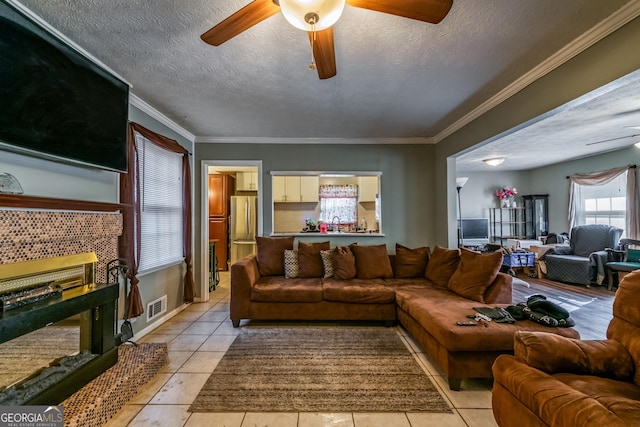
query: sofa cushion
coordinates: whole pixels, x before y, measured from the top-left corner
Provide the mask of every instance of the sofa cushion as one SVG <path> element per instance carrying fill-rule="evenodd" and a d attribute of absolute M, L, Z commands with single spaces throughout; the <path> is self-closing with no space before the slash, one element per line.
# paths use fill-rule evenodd
<path fill-rule="evenodd" d="M 450 352 L 463 351 L 471 351 L 512 352 L 514 347 L 514 333 L 519 330 L 551 332 L 573 338 L 579 338 L 579 333 L 571 328 L 551 328 L 528 320 L 515 322 L 514 324 L 489 322 L 488 327 L 476 326 L 472 327 L 458 326 L 455 322 L 467 320 L 467 316 L 477 313 L 472 307 L 479 306 L 477 302 L 459 296 L 449 290 L 438 288 L 423 288 L 401 287 L 396 290 L 396 305 L 420 324 L 430 335 Z M 494 306 L 507 307 L 508 303 Z"/>
<path fill-rule="evenodd" d="M 334 266 L 332 258 L 331 251 L 329 250 L 322 250 L 320 253 L 322 260 L 324 273 L 323 278 L 330 278 L 334 276 Z"/>
<path fill-rule="evenodd" d="M 502 264 L 503 255 L 500 251 L 484 254 L 462 248 L 459 262 L 455 272 L 451 277 L 448 284 L 448 288 L 459 295 L 480 302 L 485 302 L 484 295 L 486 291 L 495 279 Z"/>
<path fill-rule="evenodd" d="M 394 277 L 399 278 L 405 278 L 424 277 L 426 267 L 429 259 L 429 248 L 427 247 L 412 249 L 396 243 L 396 250 L 394 260 Z"/>
<path fill-rule="evenodd" d="M 378 303 L 393 303 L 395 300 L 395 291 L 394 287 L 386 285 L 384 279 L 352 279 L 348 280 L 326 279 L 323 282 L 323 296 L 324 300 L 329 301 L 351 303 L 363 303 L 367 304 Z"/>
<path fill-rule="evenodd" d="M 268 277 L 261 277 L 253 286 L 251 290 L 251 300 L 257 302 L 321 302 L 323 290 L 322 287 L 322 279 L 318 278 L 308 278 L 302 279 L 298 278 L 292 279 L 287 279 L 282 276 L 270 276 Z"/>
<path fill-rule="evenodd" d="M 256 236 L 257 250 L 257 256 L 256 258 L 259 272 L 261 276 L 284 276 L 284 249 L 293 249 L 294 237 L 270 237 Z"/>
<path fill-rule="evenodd" d="M 354 245 L 350 248 L 355 257 L 356 263 L 356 274 L 359 279 L 393 278 L 393 271 L 385 244 L 379 245 Z"/>
<path fill-rule="evenodd" d="M 310 243 L 302 242 L 298 242 L 298 250 L 299 272 L 298 277 L 304 278 L 315 277 L 323 277 L 323 265 L 320 253 L 321 250 L 330 250 L 330 241 L 325 242 Z"/>
<path fill-rule="evenodd" d="M 284 258 L 285 278 L 294 278 L 298 277 L 299 271 L 298 254 L 296 250 L 286 249 L 284 252 Z"/>
<path fill-rule="evenodd" d="M 355 258 L 349 247 L 345 246 L 337 246 L 331 253 L 334 269 L 334 278 L 339 279 L 346 280 L 354 278 L 356 275 L 356 267 Z"/>
<path fill-rule="evenodd" d="M 565 373 L 553 375 L 553 378 L 565 384 L 589 397 L 594 399 L 615 414 L 619 415 L 623 419 L 634 422 L 627 425 L 637 425 L 640 421 L 640 388 L 633 383 L 600 376 L 594 376 Z M 635 416 L 629 418 L 634 412 Z"/>
<path fill-rule="evenodd" d="M 453 249 L 451 250 L 437 245 L 430 255 L 425 272 L 425 278 L 431 281 L 437 286 L 444 288 L 447 288 L 449 280 L 457 268 L 460 257 L 460 249 Z"/>

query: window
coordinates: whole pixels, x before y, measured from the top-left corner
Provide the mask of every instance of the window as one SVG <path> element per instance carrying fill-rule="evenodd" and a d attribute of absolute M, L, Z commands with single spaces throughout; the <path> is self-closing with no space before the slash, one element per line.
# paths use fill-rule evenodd
<path fill-rule="evenodd" d="M 320 197 L 320 220 L 328 224 L 338 223 L 340 225 L 357 225 L 357 217 L 358 185 L 320 185 L 319 195 Z"/>
<path fill-rule="evenodd" d="M 596 185 L 579 186 L 580 201 L 581 211 L 578 216 L 578 224 L 582 225 L 587 224 L 604 224 L 618 227 L 625 230 L 626 200 L 626 173 L 623 173 L 606 184 Z"/>
<path fill-rule="evenodd" d="M 141 273 L 154 271 L 161 268 L 184 261 L 183 244 L 183 196 L 182 169 L 183 155 L 172 151 L 166 150 L 153 143 L 140 134 L 135 133 L 136 143 L 138 148 L 140 179 L 141 240 L 139 269 Z"/>

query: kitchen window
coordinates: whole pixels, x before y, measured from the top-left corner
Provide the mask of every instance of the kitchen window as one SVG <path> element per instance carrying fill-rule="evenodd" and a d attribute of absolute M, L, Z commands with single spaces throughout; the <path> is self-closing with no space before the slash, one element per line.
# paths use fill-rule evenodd
<path fill-rule="evenodd" d="M 337 224 L 340 226 L 355 226 L 358 220 L 357 215 L 358 185 L 346 184 L 348 185 L 320 185 L 319 191 L 320 205 L 320 215 L 319 220 L 329 224 Z"/>

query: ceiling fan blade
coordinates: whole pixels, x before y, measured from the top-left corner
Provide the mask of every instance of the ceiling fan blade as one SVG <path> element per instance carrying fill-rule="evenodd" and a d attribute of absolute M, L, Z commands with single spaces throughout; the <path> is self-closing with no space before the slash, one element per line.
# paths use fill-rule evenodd
<path fill-rule="evenodd" d="M 330 27 L 324 30 L 315 32 L 308 32 L 309 38 L 313 46 L 313 53 L 319 78 L 322 79 L 327 79 L 336 75 L 336 63 L 332 28 Z"/>
<path fill-rule="evenodd" d="M 271 0 L 255 0 L 246 6 L 230 16 L 200 36 L 204 42 L 215 46 L 218 46 L 253 26 L 272 16 L 280 11 L 280 7 Z"/>
<path fill-rule="evenodd" d="M 362 8 L 422 21 L 437 24 L 447 15 L 452 6 L 453 0 L 346 0 L 346 3 L 354 7 Z"/>

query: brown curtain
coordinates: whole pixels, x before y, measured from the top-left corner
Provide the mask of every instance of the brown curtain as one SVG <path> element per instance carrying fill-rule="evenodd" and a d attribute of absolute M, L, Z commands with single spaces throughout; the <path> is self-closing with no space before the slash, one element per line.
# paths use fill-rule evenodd
<path fill-rule="evenodd" d="M 136 132 L 161 148 L 183 155 L 182 177 L 183 181 L 183 253 L 186 265 L 186 269 L 184 281 L 184 302 L 194 302 L 195 290 L 192 262 L 191 179 L 189 157 L 189 152 L 176 141 L 154 132 L 132 121 L 130 125 L 129 172 L 125 178 L 121 180 L 121 197 L 122 203 L 131 205 L 129 220 L 125 219 L 125 231 L 124 235 L 131 244 L 124 244 L 127 261 L 132 263 L 129 269 L 131 284 L 131 289 L 128 299 L 128 310 L 136 317 L 143 313 L 143 309 L 137 285 L 138 281 L 136 277 L 139 261 L 140 237 L 140 204 L 139 197 L 140 191 L 139 168 L 135 136 Z M 135 311 L 131 308 L 137 305 L 139 309 Z M 123 182 L 129 185 L 123 186 Z"/>
<path fill-rule="evenodd" d="M 126 300 L 126 319 L 137 317 L 144 313 L 144 309 L 138 286 L 139 281 L 137 277 L 139 261 L 140 237 L 140 208 L 139 197 L 140 193 L 139 182 L 139 169 L 138 154 L 133 127 L 129 125 L 128 140 L 128 173 L 120 175 L 120 202 L 126 206 L 123 213 L 123 233 L 120 239 L 120 253 L 126 260 L 128 267 L 127 276 L 130 288 Z"/>
<path fill-rule="evenodd" d="M 607 184 L 620 175 L 627 172 L 626 197 L 627 210 L 625 223 L 626 229 L 626 235 L 632 239 L 640 239 L 640 215 L 638 206 L 639 200 L 636 173 L 636 165 L 628 165 L 622 167 L 614 168 L 609 170 L 590 173 L 573 174 L 569 178 L 571 181 L 569 205 L 569 225 L 571 230 L 576 224 L 577 208 L 577 186 L 581 185 L 586 186 Z"/>

